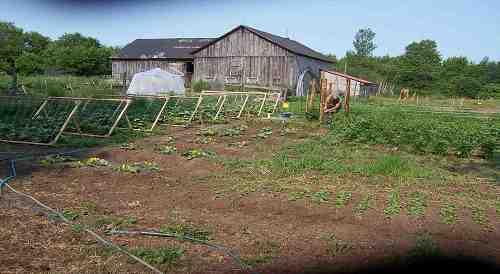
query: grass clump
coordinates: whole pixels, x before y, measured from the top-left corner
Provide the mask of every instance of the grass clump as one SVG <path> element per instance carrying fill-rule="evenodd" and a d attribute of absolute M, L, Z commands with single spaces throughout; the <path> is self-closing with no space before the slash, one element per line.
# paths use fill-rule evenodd
<path fill-rule="evenodd" d="M 156 152 L 157 150 L 160 154 L 169 155 L 170 155 L 176 152 L 177 150 L 175 146 L 169 145 L 162 145 L 157 147 L 156 148 Z"/>
<path fill-rule="evenodd" d="M 450 225 L 455 224 L 458 218 L 457 211 L 458 209 L 456 204 L 450 203 L 446 203 L 441 207 L 440 212 L 440 214 L 442 221 L 446 224 Z"/>
<path fill-rule="evenodd" d="M 194 239 L 200 241 L 209 241 L 211 238 L 212 233 L 208 231 L 198 228 L 188 224 L 174 224 L 176 225 L 171 225 L 162 227 L 160 230 L 161 233 L 172 234 L 177 237 L 182 238 L 189 238 Z"/>
<path fill-rule="evenodd" d="M 435 257 L 441 255 L 441 251 L 438 245 L 435 243 L 430 234 L 427 233 L 423 233 L 418 235 L 417 236 L 414 248 L 413 247 L 410 251 L 410 257 L 423 258 Z"/>
<path fill-rule="evenodd" d="M 339 239 L 333 233 L 326 238 L 327 242 L 327 251 L 329 255 L 334 257 L 345 254 L 349 252 L 355 248 L 350 244 L 349 243 Z"/>
<path fill-rule="evenodd" d="M 427 197 L 424 193 L 416 191 L 411 193 L 409 197 L 408 210 L 409 214 L 413 216 L 423 216 L 425 212 L 425 210 L 427 206 L 427 200 L 426 202 Z"/>
<path fill-rule="evenodd" d="M 358 215 L 360 215 L 364 213 L 369 209 L 372 207 L 374 196 L 373 194 L 364 194 L 357 206 L 354 208 L 354 212 Z"/>
<path fill-rule="evenodd" d="M 335 205 L 337 209 L 339 209 L 343 208 L 348 204 L 352 197 L 352 192 L 346 191 L 339 191 L 336 196 L 336 200 Z"/>
<path fill-rule="evenodd" d="M 373 161 L 368 164 L 361 166 L 359 169 L 362 174 L 368 177 L 379 175 L 391 176 L 401 178 L 415 178 L 430 177 L 433 173 L 428 169 L 417 166 L 414 162 L 404 159 L 397 155 L 380 155 Z"/>
<path fill-rule="evenodd" d="M 473 222 L 477 224 L 482 226 L 486 226 L 488 223 L 488 219 L 486 215 L 486 213 L 484 209 L 477 206 L 473 206 L 471 209 L 472 217 Z"/>
<path fill-rule="evenodd" d="M 160 265 L 172 265 L 178 261 L 184 254 L 185 252 L 183 249 L 175 247 L 161 247 L 157 249 L 153 249 L 145 248 L 140 247 L 130 251 L 131 253 L 147 262 L 151 264 Z"/>
<path fill-rule="evenodd" d="M 400 193 L 398 189 L 394 189 L 389 193 L 387 206 L 384 210 L 384 214 L 389 218 L 393 216 L 401 214 L 400 213 L 401 208 L 400 201 Z"/>

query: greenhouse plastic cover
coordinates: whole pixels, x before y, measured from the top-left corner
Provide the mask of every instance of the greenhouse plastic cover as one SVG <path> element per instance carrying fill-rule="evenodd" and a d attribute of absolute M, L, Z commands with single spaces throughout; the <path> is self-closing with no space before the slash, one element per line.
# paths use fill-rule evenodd
<path fill-rule="evenodd" d="M 184 95 L 185 91 L 183 73 L 173 68 L 168 68 L 168 71 L 156 68 L 148 71 L 137 73 L 134 75 L 127 91 L 127 95 L 151 95 L 149 96 L 164 95 L 172 92 L 178 95 Z"/>

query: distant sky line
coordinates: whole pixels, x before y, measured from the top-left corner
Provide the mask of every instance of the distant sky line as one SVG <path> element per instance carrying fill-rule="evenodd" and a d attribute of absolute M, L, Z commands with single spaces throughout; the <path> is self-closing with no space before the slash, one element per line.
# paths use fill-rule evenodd
<path fill-rule="evenodd" d="M 317 0 L 313 1 L 283 0 L 255 0 L 251 1 L 209 0 L 114 0 L 108 1 L 86 0 L 19 0 L 13 1 L 5 0 L 0 2 L 0 20 L 13 22 L 27 31 L 36 31 L 55 39 L 65 33 L 79 32 L 85 35 L 95 37 L 105 45 L 122 46 L 138 38 L 190 38 L 203 37 L 216 38 L 240 24 L 246 25 L 281 36 L 287 36 L 325 54 L 334 54 L 339 58 L 353 48 L 352 41 L 357 29 L 369 27 L 377 33 L 376 42 L 378 46 L 374 53 L 378 56 L 390 55 L 395 56 L 402 54 L 406 46 L 412 42 L 427 39 L 435 40 L 443 57 L 458 56 L 465 56 L 478 63 L 486 55 L 492 60 L 500 60 L 500 1 L 494 0 L 475 1 L 471 0 L 425 0 L 413 1 L 387 0 L 374 1 L 366 0 L 349 1 L 345 0 Z"/>

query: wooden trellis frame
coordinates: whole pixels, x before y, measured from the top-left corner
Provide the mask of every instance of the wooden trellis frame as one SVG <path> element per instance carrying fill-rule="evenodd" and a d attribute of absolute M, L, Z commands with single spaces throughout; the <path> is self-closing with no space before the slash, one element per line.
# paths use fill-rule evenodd
<path fill-rule="evenodd" d="M 10 140 L 4 139 L 0 139 L 0 142 L 19 144 L 39 145 L 46 146 L 50 146 L 55 144 L 59 139 L 65 130 L 81 104 L 81 100 L 75 100 L 71 98 L 59 97 L 48 97 L 44 101 L 37 111 L 38 114 L 32 116 L 32 119 L 36 119 L 39 114 L 42 110 L 47 104 L 51 100 L 69 100 L 74 102 L 74 105 L 70 112 L 67 116 L 63 124 L 59 129 L 55 137 L 50 141 L 46 143 L 37 142 L 21 141 Z"/>
<path fill-rule="evenodd" d="M 91 101 L 103 101 L 120 102 L 113 113 L 112 118 L 116 116 L 111 127 L 106 134 L 94 134 L 82 132 L 80 128 L 78 119 L 74 116 L 72 120 L 76 123 L 75 124 L 78 132 L 66 131 L 66 126 L 63 132 L 64 134 L 73 135 L 93 137 L 102 138 L 106 138 L 110 137 L 116 128 L 117 128 L 118 124 L 124 116 L 132 100 L 128 99 L 121 99 L 99 98 L 90 98 L 68 97 L 48 97 L 33 116 L 32 119 L 36 119 L 45 108 L 49 100 L 61 100 L 65 99 L 70 100 L 81 102 L 85 102 L 83 108 Z M 123 105 L 123 107 L 120 111 L 120 109 Z"/>
<path fill-rule="evenodd" d="M 138 131 L 152 132 L 156 127 L 160 119 L 164 112 L 171 97 L 177 97 L 175 96 L 153 96 L 139 95 L 137 96 L 128 96 L 124 98 L 127 98 L 122 100 L 130 100 L 132 104 L 133 103 L 133 99 L 136 98 L 155 99 L 159 99 L 164 100 L 162 106 L 158 112 L 155 116 L 153 123 L 150 128 L 144 129 L 137 128 L 133 128 L 133 127 L 128 116 L 126 112 L 124 115 L 127 122 L 128 128 L 133 130 Z"/>
<path fill-rule="evenodd" d="M 262 96 L 263 98 L 257 116 L 260 117 L 264 106 L 266 102 L 268 97 L 276 96 L 276 97 L 272 113 L 276 111 L 279 101 L 281 94 L 276 92 L 272 93 L 264 92 L 239 92 L 217 91 L 202 91 L 199 97 L 195 108 L 188 122 L 190 123 L 192 122 L 202 103 L 204 97 L 209 96 L 218 96 L 218 100 L 216 106 L 219 106 L 218 110 L 213 119 L 217 119 L 223 108 L 228 96 L 240 96 L 245 98 L 242 105 L 240 106 L 240 110 L 235 118 L 240 118 L 247 104 L 248 100 L 250 96 Z"/>

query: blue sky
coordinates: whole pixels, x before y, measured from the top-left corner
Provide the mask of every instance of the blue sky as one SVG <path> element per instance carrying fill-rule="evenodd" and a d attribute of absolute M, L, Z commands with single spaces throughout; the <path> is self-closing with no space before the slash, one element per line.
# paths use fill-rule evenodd
<path fill-rule="evenodd" d="M 352 41 L 355 33 L 359 28 L 370 27 L 377 33 L 376 40 L 378 46 L 375 55 L 398 55 L 404 52 L 404 47 L 413 41 L 425 39 L 435 39 L 443 56 L 467 56 L 478 63 L 485 55 L 494 60 L 500 60 L 500 1 L 496 0 L 421 0 L 417 1 L 385 0 L 372 1 L 366 0 L 313 0 L 305 1 L 287 0 L 266 1 L 252 0 L 241 1 L 235 0 L 142 0 L 101 1 L 93 0 L 81 1 L 47 0 L 1 0 L 0 5 L 0 20 L 10 21 L 27 30 L 37 31 L 52 38 L 56 38 L 66 32 L 77 32 L 98 38 L 105 45 L 122 46 L 137 38 L 200 37 L 216 37 L 240 24 L 244 24 L 279 35 L 288 36 L 324 53 L 332 53 L 342 57 L 347 50 L 352 49 Z"/>

